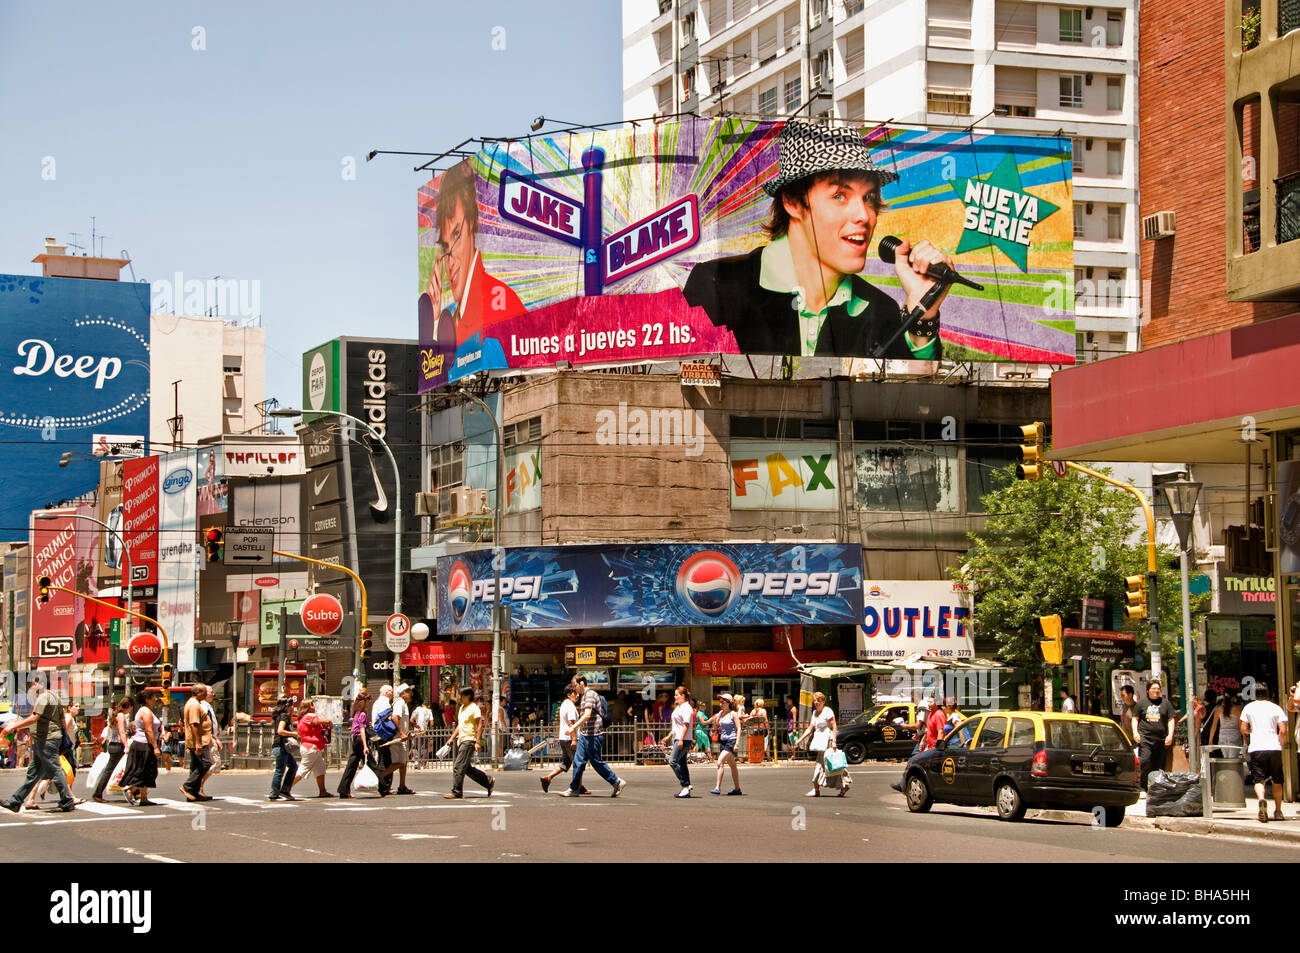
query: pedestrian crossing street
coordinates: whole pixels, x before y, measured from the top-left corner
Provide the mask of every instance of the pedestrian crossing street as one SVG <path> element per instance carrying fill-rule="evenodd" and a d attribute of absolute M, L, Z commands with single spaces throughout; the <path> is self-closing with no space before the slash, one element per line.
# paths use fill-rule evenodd
<path fill-rule="evenodd" d="M 489 801 L 485 798 L 473 798 L 455 802 L 444 801 L 442 791 L 416 791 L 414 797 L 404 797 L 397 801 L 391 798 L 380 805 L 378 799 L 363 795 L 353 801 L 308 797 L 292 801 L 278 801 L 221 795 L 208 802 L 192 802 L 153 795 L 150 799 L 158 806 L 132 807 L 124 801 L 113 800 L 102 804 L 88 800 L 73 811 L 65 813 L 58 810 L 56 801 L 47 801 L 40 811 L 25 810 L 15 815 L 0 810 L 0 829 L 17 827 L 112 821 L 159 819 L 204 813 L 245 813 L 259 811 L 286 811 L 321 810 L 330 813 L 425 810 L 435 809 L 459 810 L 505 805 L 512 796 L 501 791 Z"/>

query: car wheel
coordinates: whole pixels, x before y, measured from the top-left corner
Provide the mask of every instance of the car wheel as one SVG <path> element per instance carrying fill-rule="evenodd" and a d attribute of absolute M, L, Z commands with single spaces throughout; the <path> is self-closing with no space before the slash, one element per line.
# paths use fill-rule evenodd
<path fill-rule="evenodd" d="M 1104 816 L 1105 824 L 1108 829 L 1119 827 L 1123 822 L 1125 815 L 1125 806 L 1104 807 Z"/>
<path fill-rule="evenodd" d="M 1026 808 L 1014 784 L 1009 781 L 1005 781 L 997 788 L 995 800 L 999 818 L 1005 821 L 1018 821 L 1023 818 Z"/>
<path fill-rule="evenodd" d="M 855 740 L 849 742 L 843 746 L 843 751 L 849 764 L 857 765 L 864 761 L 867 756 L 867 748 L 863 742 Z"/>
<path fill-rule="evenodd" d="M 908 777 L 905 787 L 908 810 L 914 813 L 924 813 L 929 811 L 933 803 L 933 799 L 927 784 L 923 777 L 919 773 L 914 773 Z"/>

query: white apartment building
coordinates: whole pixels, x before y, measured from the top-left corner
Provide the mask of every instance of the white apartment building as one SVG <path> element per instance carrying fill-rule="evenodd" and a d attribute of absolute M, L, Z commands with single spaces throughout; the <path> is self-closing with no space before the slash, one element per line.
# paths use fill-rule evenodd
<path fill-rule="evenodd" d="M 679 114 L 713 115 L 802 116 L 842 123 L 909 125 L 1063 137 L 1073 139 L 1076 318 L 1080 361 L 1096 360 L 1137 349 L 1141 297 L 1137 181 L 1137 18 L 1135 0 L 1111 0 L 1093 5 L 1023 0 L 623 0 L 624 117 L 630 119 Z"/>

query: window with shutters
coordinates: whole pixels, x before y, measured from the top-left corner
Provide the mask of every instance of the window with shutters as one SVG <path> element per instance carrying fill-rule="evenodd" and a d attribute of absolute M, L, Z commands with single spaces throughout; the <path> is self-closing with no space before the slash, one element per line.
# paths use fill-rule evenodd
<path fill-rule="evenodd" d="M 773 18 L 761 24 L 758 30 L 758 43 L 757 54 L 760 67 L 776 58 L 777 50 L 777 21 Z"/>
<path fill-rule="evenodd" d="M 682 100 L 686 101 L 695 93 L 693 79 L 694 73 L 693 69 L 680 73 L 682 94 Z"/>
<path fill-rule="evenodd" d="M 707 27 L 711 38 L 716 36 L 725 29 L 727 21 L 727 0 L 710 0 L 708 11 Z"/>
<path fill-rule="evenodd" d="M 792 6 L 783 13 L 784 33 L 783 46 L 786 51 L 796 48 L 800 44 L 801 28 L 798 6 Z"/>
<path fill-rule="evenodd" d="M 860 121 L 865 119 L 865 95 L 860 92 L 840 102 L 839 109 L 840 118 L 850 121 Z"/>
<path fill-rule="evenodd" d="M 927 67 L 927 108 L 929 112 L 956 115 L 970 115 L 970 86 L 972 66 L 968 64 L 931 63 Z"/>
<path fill-rule="evenodd" d="M 1123 45 L 1124 15 L 1123 11 L 1108 11 L 1106 19 L 1106 44 L 1111 47 Z"/>
<path fill-rule="evenodd" d="M 1124 143 L 1121 141 L 1112 141 L 1107 143 L 1107 174 L 1113 176 L 1119 176 L 1123 174 L 1124 152 Z"/>
<path fill-rule="evenodd" d="M 1123 206 L 1115 205 L 1107 206 L 1107 238 L 1110 240 L 1120 240 L 1124 238 L 1123 229 L 1124 225 L 1123 218 Z"/>
<path fill-rule="evenodd" d="M 1084 76 L 1080 74 L 1066 74 L 1059 77 L 1059 107 L 1064 108 L 1084 108 Z"/>
<path fill-rule="evenodd" d="M 1107 109 L 1110 111 L 1121 111 L 1123 108 L 1123 80 L 1119 77 L 1107 77 Z"/>
<path fill-rule="evenodd" d="M 995 46 L 1000 49 L 1006 48 L 1015 49 L 1034 48 L 1037 44 L 1037 4 L 1017 0 L 997 0 L 995 10 Z"/>
<path fill-rule="evenodd" d="M 732 23 L 737 22 L 750 13 L 752 8 L 752 0 L 732 0 Z"/>
<path fill-rule="evenodd" d="M 660 114 L 671 114 L 674 110 L 672 96 L 672 85 L 671 81 L 666 81 L 656 85 L 657 112 Z"/>
<path fill-rule="evenodd" d="M 1082 240 L 1085 236 L 1085 213 L 1084 206 L 1080 203 L 1076 202 L 1073 206 L 1073 214 L 1074 218 L 1073 227 L 1073 238 Z"/>
<path fill-rule="evenodd" d="M 696 15 L 694 11 L 685 15 L 681 21 L 681 46 L 685 47 L 696 38 Z"/>
<path fill-rule="evenodd" d="M 1072 172 L 1082 174 L 1085 170 L 1084 158 L 1085 144 L 1084 139 L 1075 137 L 1072 141 Z"/>
<path fill-rule="evenodd" d="M 655 41 L 658 60 L 658 65 L 662 66 L 669 62 L 673 59 L 672 40 L 672 32 L 670 27 L 659 31 L 655 35 Z"/>
<path fill-rule="evenodd" d="M 845 39 L 844 48 L 844 61 L 845 73 L 847 77 L 853 77 L 863 71 L 865 59 L 864 36 L 862 32 L 856 31 Z"/>
<path fill-rule="evenodd" d="M 810 26 L 817 26 L 828 19 L 828 0 L 808 0 Z"/>
<path fill-rule="evenodd" d="M 829 85 L 831 77 L 831 50 L 823 50 L 816 55 L 813 66 L 813 83 L 814 87 L 821 85 Z"/>
<path fill-rule="evenodd" d="M 1002 66 L 996 66 L 994 106 L 1005 106 L 1010 116 L 1034 116 L 1037 104 L 1037 70 Z"/>
<path fill-rule="evenodd" d="M 767 89 L 760 91 L 758 97 L 758 110 L 761 116 L 772 116 L 776 114 L 778 109 L 777 88 L 774 86 Z"/>
<path fill-rule="evenodd" d="M 971 0 L 929 0 L 927 14 L 927 23 L 930 45 L 969 48 L 971 44 Z"/>

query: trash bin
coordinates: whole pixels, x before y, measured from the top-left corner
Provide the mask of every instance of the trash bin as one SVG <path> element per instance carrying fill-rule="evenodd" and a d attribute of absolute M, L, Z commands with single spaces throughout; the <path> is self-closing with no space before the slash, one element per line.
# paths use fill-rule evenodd
<path fill-rule="evenodd" d="M 762 763 L 764 759 L 766 736 L 754 734 L 748 736 L 748 762 L 752 764 Z"/>
<path fill-rule="evenodd" d="M 1217 806 L 1241 808 L 1246 806 L 1244 781 L 1242 772 L 1243 764 L 1242 757 L 1213 757 L 1209 759 L 1212 782 L 1211 790 L 1213 802 Z"/>

